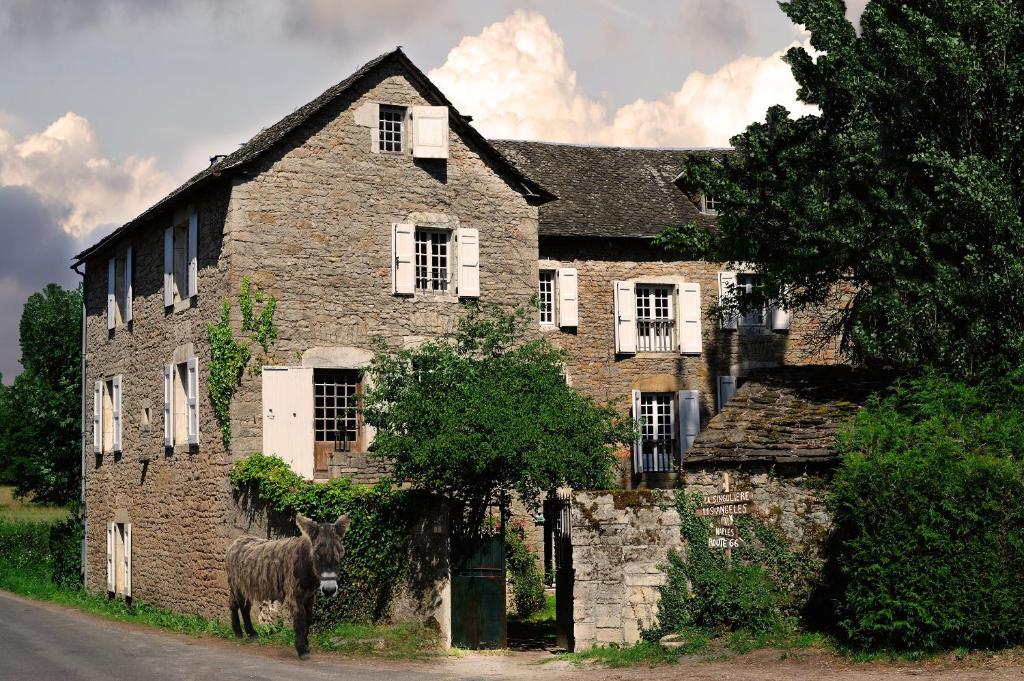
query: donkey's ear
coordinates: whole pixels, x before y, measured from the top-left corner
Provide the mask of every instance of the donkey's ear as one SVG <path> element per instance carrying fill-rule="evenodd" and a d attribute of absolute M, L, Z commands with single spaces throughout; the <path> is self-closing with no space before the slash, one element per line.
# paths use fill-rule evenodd
<path fill-rule="evenodd" d="M 296 524 L 303 535 L 311 540 L 315 534 L 317 525 L 315 522 L 297 513 L 296 518 Z"/>
<path fill-rule="evenodd" d="M 334 525 L 335 530 L 339 537 L 339 539 L 344 537 L 344 536 L 348 530 L 351 520 L 349 515 L 345 514 L 339 516 Z"/>

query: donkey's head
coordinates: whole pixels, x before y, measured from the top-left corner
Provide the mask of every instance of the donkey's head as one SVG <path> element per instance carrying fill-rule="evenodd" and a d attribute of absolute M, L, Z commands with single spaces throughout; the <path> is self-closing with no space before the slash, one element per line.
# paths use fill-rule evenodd
<path fill-rule="evenodd" d="M 338 591 L 337 580 L 339 562 L 344 552 L 342 541 L 349 527 L 350 519 L 348 515 L 342 515 L 333 523 L 318 523 L 300 515 L 296 515 L 296 523 L 303 536 L 309 540 L 311 546 L 310 557 L 312 567 L 319 581 L 319 589 L 324 596 L 331 597 Z"/>

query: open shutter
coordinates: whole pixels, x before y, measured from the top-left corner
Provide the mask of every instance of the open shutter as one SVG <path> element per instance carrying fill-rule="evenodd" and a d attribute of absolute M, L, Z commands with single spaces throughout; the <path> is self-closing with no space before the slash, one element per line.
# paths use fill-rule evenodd
<path fill-rule="evenodd" d="M 168 307 L 173 305 L 173 274 L 174 252 L 173 236 L 174 232 L 173 227 L 169 227 L 164 230 L 164 306 Z"/>
<path fill-rule="evenodd" d="M 448 146 L 448 120 L 449 112 L 447 106 L 413 106 L 412 110 L 413 144 L 413 157 L 418 158 L 428 158 L 447 159 L 449 155 Z"/>
<path fill-rule="evenodd" d="M 164 394 L 163 411 L 164 433 L 164 443 L 165 447 L 173 447 L 174 441 L 173 406 L 173 378 L 174 366 L 170 364 L 164 366 Z"/>
<path fill-rule="evenodd" d="M 458 280 L 458 297 L 480 297 L 479 250 L 479 236 L 477 228 L 458 228 L 456 234 L 459 275 Z"/>
<path fill-rule="evenodd" d="M 639 474 L 644 472 L 642 448 L 642 439 L 640 435 L 642 432 L 642 426 L 640 412 L 640 399 L 641 393 L 637 390 L 633 390 L 631 395 L 632 415 L 639 435 L 633 444 L 633 470 L 634 474 Z"/>
<path fill-rule="evenodd" d="M 735 295 L 736 277 L 736 272 L 719 272 L 719 301 L 722 305 L 730 295 Z M 738 327 L 738 317 L 734 314 L 722 315 L 721 328 L 727 330 L 736 330 Z"/>
<path fill-rule="evenodd" d="M 133 249 L 128 245 L 126 253 L 125 276 L 124 286 L 125 288 L 125 308 L 123 312 L 125 323 L 131 322 L 133 318 L 133 290 L 132 286 L 133 278 Z"/>
<path fill-rule="evenodd" d="M 699 393 L 695 390 L 682 390 L 677 393 L 679 412 L 679 419 L 681 450 L 683 457 L 700 431 L 700 414 Z"/>
<path fill-rule="evenodd" d="M 107 592 L 112 594 L 115 590 L 115 577 L 114 554 L 114 538 L 115 526 L 112 522 L 107 524 L 106 540 L 107 584 Z"/>
<path fill-rule="evenodd" d="M 187 408 L 188 442 L 191 445 L 199 445 L 198 388 L 199 371 L 198 364 L 198 358 L 192 357 L 187 360 Z"/>
<path fill-rule="evenodd" d="M 93 428 L 94 450 L 96 454 L 102 453 L 102 424 L 103 416 L 102 412 L 103 406 L 103 381 L 96 381 L 94 385 L 94 407 Z"/>
<path fill-rule="evenodd" d="M 736 377 L 729 375 L 718 375 L 718 411 L 721 412 L 730 399 L 733 397 L 736 391 Z"/>
<path fill-rule="evenodd" d="M 108 260 L 108 275 L 107 298 L 107 326 L 108 330 L 114 329 L 116 320 L 115 309 L 116 302 L 115 298 L 116 270 L 116 261 L 113 257 Z"/>
<path fill-rule="evenodd" d="M 702 329 L 701 298 L 700 285 L 696 283 L 684 283 L 679 286 L 678 302 L 679 306 L 678 315 L 680 354 L 700 354 L 702 350 Z"/>
<path fill-rule="evenodd" d="M 556 272 L 556 286 L 558 299 L 557 308 L 557 322 L 559 327 L 566 328 L 577 327 L 579 322 L 578 301 L 578 276 L 576 268 L 559 268 Z"/>
<path fill-rule="evenodd" d="M 790 315 L 789 311 L 777 303 L 773 303 L 770 308 L 770 319 L 771 329 L 775 331 L 787 331 L 790 327 Z"/>
<path fill-rule="evenodd" d="M 634 354 L 637 349 L 636 302 L 634 284 L 631 282 L 613 281 L 614 299 L 615 331 L 616 354 Z"/>
<path fill-rule="evenodd" d="M 313 369 L 309 367 L 295 367 L 265 366 L 262 372 L 263 444 L 263 453 L 280 456 L 298 474 L 310 480 L 314 475 L 314 424 Z"/>
<path fill-rule="evenodd" d="M 415 226 L 411 224 L 392 223 L 393 235 L 392 264 L 393 293 L 397 295 L 412 295 L 415 290 L 415 270 L 413 261 L 415 248 Z"/>
<path fill-rule="evenodd" d="M 198 214 L 194 212 L 189 216 L 187 249 L 188 257 L 187 290 L 187 297 L 191 298 L 197 294 L 197 282 L 198 270 L 197 266 Z"/>
<path fill-rule="evenodd" d="M 113 376 L 112 383 L 112 393 L 111 397 L 112 407 L 112 450 L 116 452 L 122 451 L 122 411 L 121 407 L 122 397 L 122 375 Z"/>
<path fill-rule="evenodd" d="M 126 523 L 123 525 L 124 531 L 123 577 L 123 595 L 127 598 L 131 598 L 132 594 L 131 567 L 132 545 L 131 528 L 131 523 Z"/>

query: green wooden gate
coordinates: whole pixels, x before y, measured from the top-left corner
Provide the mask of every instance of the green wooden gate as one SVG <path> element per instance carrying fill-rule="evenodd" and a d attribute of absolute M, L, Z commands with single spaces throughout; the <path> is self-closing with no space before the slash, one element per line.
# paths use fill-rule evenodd
<path fill-rule="evenodd" d="M 503 536 L 499 535 L 477 539 L 462 546 L 456 555 L 452 573 L 452 642 L 455 646 L 472 649 L 491 648 L 504 648 L 507 642 L 506 621 L 506 589 L 504 543 Z"/>

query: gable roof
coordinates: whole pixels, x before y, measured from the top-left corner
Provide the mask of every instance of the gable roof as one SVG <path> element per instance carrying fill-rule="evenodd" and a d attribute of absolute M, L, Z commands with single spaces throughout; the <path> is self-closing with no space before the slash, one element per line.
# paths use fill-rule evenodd
<path fill-rule="evenodd" d="M 559 198 L 540 207 L 540 235 L 652 238 L 668 227 L 694 222 L 713 228 L 716 218 L 701 213 L 696 201 L 675 183 L 689 157 L 697 154 L 721 156 L 727 150 L 717 149 L 627 148 L 530 141 L 492 140 L 492 144 L 522 171 L 551 190 Z"/>
<path fill-rule="evenodd" d="M 348 77 L 330 88 L 311 101 L 255 135 L 238 149 L 202 170 L 138 216 L 74 257 L 76 265 L 119 238 L 139 223 L 170 204 L 183 195 L 206 185 L 216 178 L 229 174 L 256 160 L 276 146 L 283 139 L 380 67 L 396 62 L 403 66 L 439 105 L 447 106 L 453 114 L 449 118 L 454 129 L 463 136 L 502 171 L 508 175 L 508 179 L 528 196 L 541 201 L 554 199 L 553 195 L 511 163 L 485 138 L 469 124 L 469 118 L 461 115 L 444 95 L 399 47 L 369 61 Z"/>
<path fill-rule="evenodd" d="M 784 463 L 829 462 L 836 459 L 835 438 L 837 430 L 852 418 L 872 393 L 883 389 L 891 383 L 892 375 L 855 369 L 848 366 L 795 366 L 753 371 L 720 413 L 711 419 L 686 452 L 684 464 L 700 462 L 763 462 Z"/>

